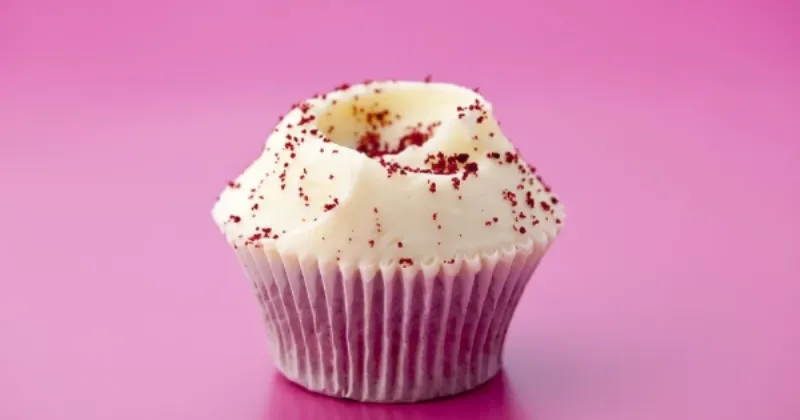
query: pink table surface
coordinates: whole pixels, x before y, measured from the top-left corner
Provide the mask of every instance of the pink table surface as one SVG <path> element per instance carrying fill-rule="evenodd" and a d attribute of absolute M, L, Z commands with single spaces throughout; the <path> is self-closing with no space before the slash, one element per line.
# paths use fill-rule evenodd
<path fill-rule="evenodd" d="M 795 1 L 696 2 L 366 1 L 136 1 L 0 1 L 0 363 L 0 420 L 510 419 L 569 420 L 751 419 L 800 420 L 800 168 L 800 9 Z M 535 276 L 511 328 L 503 375 L 475 393 L 440 402 L 408 406 L 359 405 L 310 395 L 278 378 L 268 358 L 265 335 L 251 289 L 210 219 L 209 209 L 222 185 L 255 157 L 276 118 L 292 102 L 342 82 L 372 78 L 421 78 L 430 73 L 438 79 L 479 87 L 494 104 L 505 129 L 560 193 L 570 212 L 566 230 Z"/>

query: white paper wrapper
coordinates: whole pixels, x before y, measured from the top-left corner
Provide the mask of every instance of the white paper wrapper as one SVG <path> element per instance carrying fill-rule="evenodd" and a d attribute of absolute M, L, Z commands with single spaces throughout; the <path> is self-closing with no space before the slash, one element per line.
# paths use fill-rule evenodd
<path fill-rule="evenodd" d="M 544 253 L 545 246 L 533 243 L 511 249 L 446 263 L 436 260 L 407 267 L 396 264 L 353 266 L 312 260 L 302 261 L 267 248 L 239 247 L 237 253 L 255 289 L 265 315 L 270 348 L 276 367 L 290 380 L 310 390 L 332 396 L 363 401 L 386 402 L 414 402 L 453 395 L 475 388 L 497 374 L 501 366 L 503 346 L 510 321 L 524 288 Z"/>

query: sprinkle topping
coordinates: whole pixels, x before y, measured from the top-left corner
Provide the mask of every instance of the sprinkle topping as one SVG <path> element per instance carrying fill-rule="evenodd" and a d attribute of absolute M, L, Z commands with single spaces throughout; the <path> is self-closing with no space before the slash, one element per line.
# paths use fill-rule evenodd
<path fill-rule="evenodd" d="M 435 83 L 429 76 L 422 83 L 367 81 L 358 85 L 340 84 L 330 92 L 293 105 L 272 132 L 261 158 L 242 175 L 227 183 L 213 214 L 233 245 L 261 247 L 272 241 L 283 241 L 285 247 L 342 260 L 393 258 L 403 267 L 427 257 L 440 256 L 445 261 L 477 251 L 496 249 L 498 243 L 523 243 L 546 226 L 544 232 L 559 231 L 565 217 L 562 205 L 533 165 L 528 164 L 501 131 L 488 103 L 476 91 Z M 294 231 L 303 226 L 304 238 Z M 362 173 L 351 169 L 363 167 Z"/>

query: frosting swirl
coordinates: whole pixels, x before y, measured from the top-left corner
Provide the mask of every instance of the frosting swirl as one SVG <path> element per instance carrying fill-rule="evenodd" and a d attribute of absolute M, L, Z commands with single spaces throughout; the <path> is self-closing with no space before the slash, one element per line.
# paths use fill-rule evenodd
<path fill-rule="evenodd" d="M 490 104 L 475 91 L 450 84 L 415 82 L 375 82 L 346 86 L 294 105 L 272 132 L 260 157 L 223 191 L 212 212 L 215 221 L 233 246 L 274 247 L 280 252 L 346 262 L 395 263 L 407 265 L 435 258 L 446 260 L 535 241 L 546 245 L 558 234 L 565 216 L 563 207 L 532 166 L 528 165 L 501 131 Z"/>

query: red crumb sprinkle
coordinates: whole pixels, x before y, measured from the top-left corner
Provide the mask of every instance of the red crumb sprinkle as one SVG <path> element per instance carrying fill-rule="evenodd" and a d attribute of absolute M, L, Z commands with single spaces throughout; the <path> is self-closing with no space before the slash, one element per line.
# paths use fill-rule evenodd
<path fill-rule="evenodd" d="M 426 142 L 429 139 L 430 135 L 416 130 L 414 130 L 409 133 L 402 137 L 401 137 L 397 153 L 404 150 L 410 146 L 420 146 Z"/>
<path fill-rule="evenodd" d="M 470 162 L 465 164 L 464 169 L 464 173 L 462 177 L 465 181 L 469 175 L 472 174 L 477 177 L 478 171 L 478 164 L 475 162 Z"/>
<path fill-rule="evenodd" d="M 413 265 L 413 260 L 410 258 L 400 258 L 398 262 L 399 262 L 400 265 L 407 267 Z"/>
<path fill-rule="evenodd" d="M 332 174 L 330 175 L 329 176 L 329 180 L 333 180 L 334 179 L 334 175 Z"/>
<path fill-rule="evenodd" d="M 402 242 L 398 242 L 397 244 L 398 248 L 403 248 L 403 244 Z"/>
<path fill-rule="evenodd" d="M 455 177 L 451 178 L 451 179 L 453 187 L 457 190 L 460 189 L 461 180 L 459 178 Z"/>
<path fill-rule="evenodd" d="M 527 191 L 526 194 L 526 203 L 529 207 L 534 208 L 535 206 L 535 202 L 530 191 Z"/>
<path fill-rule="evenodd" d="M 550 193 L 551 191 L 550 187 L 547 185 L 540 175 L 537 175 L 536 178 L 542 185 L 544 189 L 545 192 Z"/>
<path fill-rule="evenodd" d="M 508 190 L 503 190 L 503 196 L 504 200 L 510 203 L 512 207 L 516 207 L 518 203 L 516 199 L 516 194 Z"/>
<path fill-rule="evenodd" d="M 307 116 L 303 116 L 297 124 L 299 126 L 301 126 L 311 122 L 315 119 L 315 116 L 313 115 L 309 115 Z"/>
<path fill-rule="evenodd" d="M 459 171 L 459 164 L 457 155 L 446 156 L 443 152 L 438 152 L 435 154 L 431 154 L 426 157 L 425 162 L 430 168 L 430 173 L 439 174 L 453 174 Z"/>
<path fill-rule="evenodd" d="M 466 163 L 469 159 L 469 154 L 465 153 L 461 153 L 457 155 L 456 156 L 456 160 L 460 163 Z"/>
<path fill-rule="evenodd" d="M 520 226 L 519 231 L 521 234 L 525 234 L 527 231 L 525 227 L 521 227 Z"/>
<path fill-rule="evenodd" d="M 400 153 L 409 147 L 414 146 L 422 146 L 433 135 L 435 128 L 442 124 L 440 122 L 435 122 L 425 127 L 420 123 L 413 127 L 409 127 L 410 131 L 401 137 L 395 146 L 391 146 L 386 142 L 382 140 L 380 133 L 373 131 L 368 131 L 361 136 L 357 145 L 356 150 L 372 158 L 379 158 L 386 155 L 392 155 Z M 379 124 L 371 123 L 374 129 L 378 129 L 377 125 L 384 126 L 389 126 L 392 122 L 388 119 Z M 388 116 L 388 110 L 386 115 Z"/>
<path fill-rule="evenodd" d="M 241 217 L 236 215 L 231 215 L 229 220 L 235 223 L 239 223 L 241 221 Z"/>
<path fill-rule="evenodd" d="M 383 110 L 381 111 L 373 112 L 369 112 L 365 114 L 367 124 L 374 130 L 383 127 L 387 127 L 392 124 L 390 110 Z"/>
<path fill-rule="evenodd" d="M 324 206 L 324 211 L 326 211 L 326 212 L 331 210 L 338 206 L 339 202 L 338 198 L 334 198 L 332 203 L 326 204 Z"/>
<path fill-rule="evenodd" d="M 432 75 L 428 75 L 424 78 L 424 82 L 426 83 L 430 83 L 431 82 L 433 78 L 432 79 Z"/>
<path fill-rule="evenodd" d="M 370 247 L 374 247 L 375 243 L 375 241 L 373 240 L 369 240 L 368 242 Z"/>
<path fill-rule="evenodd" d="M 434 182 L 432 182 L 429 186 L 429 190 L 431 193 L 435 193 L 437 189 L 436 183 Z"/>
<path fill-rule="evenodd" d="M 434 213 L 432 214 L 432 218 L 435 222 L 436 221 L 438 217 L 438 213 Z"/>
<path fill-rule="evenodd" d="M 371 157 L 380 155 L 381 147 L 381 141 L 380 134 L 376 132 L 366 132 L 360 139 L 356 150 Z"/>
<path fill-rule="evenodd" d="M 259 206 L 258 202 L 257 204 L 256 202 L 251 208 L 251 210 L 258 210 Z"/>
<path fill-rule="evenodd" d="M 541 200 L 540 205 L 544 211 L 550 211 L 551 207 L 550 204 L 544 201 L 542 201 Z"/>
<path fill-rule="evenodd" d="M 227 184 L 228 187 L 233 189 L 237 189 L 241 188 L 241 184 L 240 183 L 236 183 L 232 181 L 229 181 Z"/>

